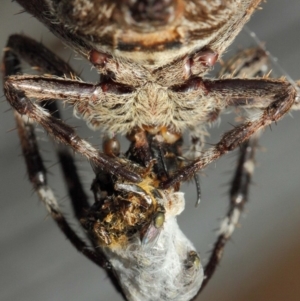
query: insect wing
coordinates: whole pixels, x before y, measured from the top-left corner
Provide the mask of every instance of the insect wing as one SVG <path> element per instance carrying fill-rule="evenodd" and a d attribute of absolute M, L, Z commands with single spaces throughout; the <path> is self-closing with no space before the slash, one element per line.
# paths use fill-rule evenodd
<path fill-rule="evenodd" d="M 142 239 L 142 245 L 145 246 L 150 247 L 150 248 L 154 247 L 158 239 L 162 229 L 162 227 L 158 228 L 156 228 L 153 222 L 149 225 L 149 226 L 147 230 Z"/>
<path fill-rule="evenodd" d="M 164 209 L 161 209 L 161 211 L 158 211 L 154 216 L 142 240 L 142 245 L 149 245 L 154 246 L 155 242 L 156 243 L 160 233 L 163 228 L 163 225 L 165 221 L 165 214 Z"/>

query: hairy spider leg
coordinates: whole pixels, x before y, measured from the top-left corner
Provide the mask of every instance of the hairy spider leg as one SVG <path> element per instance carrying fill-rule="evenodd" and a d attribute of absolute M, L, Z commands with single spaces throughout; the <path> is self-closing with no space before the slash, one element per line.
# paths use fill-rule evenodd
<path fill-rule="evenodd" d="M 229 194 L 229 208 L 225 217 L 221 222 L 217 238 L 215 242 L 209 259 L 204 268 L 204 273 L 205 277 L 198 294 L 200 294 L 212 277 L 223 256 L 226 244 L 230 239 L 237 225 L 238 225 L 241 213 L 244 209 L 245 205 L 248 201 L 249 188 L 255 168 L 255 155 L 261 131 L 258 131 L 240 146 L 239 155 L 237 166 L 233 177 Z M 262 77 L 269 71 L 268 55 L 263 49 L 259 47 L 243 49 L 224 63 L 218 75 L 218 78 L 229 76 L 240 77 L 246 76 L 247 78 Z M 252 111 L 245 111 L 244 119 L 251 118 Z"/>
<path fill-rule="evenodd" d="M 111 268 L 109 262 L 99 249 L 93 251 L 84 241 L 83 242 L 69 225 L 60 209 L 52 190 L 47 183 L 47 173 L 40 154 L 34 130 L 34 125 L 31 119 L 22 115 L 15 111 L 15 116 L 23 153 L 27 167 L 29 179 L 42 202 L 44 203 L 47 209 L 62 231 L 75 247 L 80 252 L 99 266 L 107 270 Z M 33 66 L 37 65 L 42 70 L 57 75 L 67 75 L 76 74 L 70 67 L 41 44 L 29 38 L 19 35 L 14 35 L 9 38 L 3 61 L 5 76 L 21 73 L 20 62 L 18 57 L 20 57 Z M 71 199 L 74 212 L 77 219 L 81 218 L 85 211 L 89 206 L 87 198 L 79 178 L 73 157 L 65 146 L 61 145 L 57 147 L 57 152 L 68 190 L 69 195 Z M 44 100 L 44 107 L 50 111 L 49 116 L 53 115 L 57 118 L 60 118 L 54 99 Z M 107 271 L 110 277 L 119 290 L 119 287 L 113 276 L 111 271 Z"/>
<path fill-rule="evenodd" d="M 187 180 L 204 167 L 240 145 L 254 134 L 265 127 L 277 121 L 287 113 L 294 104 L 297 94 L 294 86 L 285 80 L 261 79 L 232 79 L 210 80 L 203 80 L 199 78 L 189 80 L 191 81 L 183 87 L 178 87 L 178 90 L 185 89 L 199 89 L 203 94 L 203 86 L 206 90 L 207 95 L 218 99 L 223 102 L 225 107 L 232 106 L 250 108 L 258 108 L 262 109 L 261 114 L 257 115 L 224 134 L 220 141 L 214 146 L 206 150 L 195 160 L 189 164 L 175 172 L 171 177 L 161 183 L 161 188 L 164 189 L 174 185 L 175 183 Z"/>
<path fill-rule="evenodd" d="M 205 277 L 201 287 L 199 293 L 203 290 L 212 277 L 217 267 L 223 256 L 225 245 L 230 239 L 235 229 L 238 224 L 241 213 L 244 209 L 245 204 L 248 200 L 248 194 L 252 176 L 255 168 L 255 154 L 260 134 L 259 132 L 241 145 L 239 153 L 239 157 L 237 167 L 231 184 L 230 195 L 230 202 L 228 211 L 220 226 L 217 239 L 215 243 L 209 259 L 204 268 Z M 224 63 L 217 77 L 220 78 L 228 76 L 241 77 L 245 76 L 250 77 L 263 76 L 268 70 L 268 57 L 265 51 L 259 47 L 242 50 Z M 251 112 L 247 114 L 251 115 Z"/>
<path fill-rule="evenodd" d="M 220 226 L 217 239 L 215 243 L 209 259 L 204 268 L 205 277 L 201 287 L 199 293 L 203 290 L 213 275 L 217 267 L 223 256 L 225 245 L 230 239 L 235 229 L 239 222 L 240 217 L 245 205 L 248 200 L 248 192 L 255 166 L 255 162 L 254 159 L 257 146 L 257 137 L 252 137 L 241 145 L 238 163 L 232 182 L 230 192 L 230 202 L 228 211 Z"/>
<path fill-rule="evenodd" d="M 11 75 L 5 78 L 4 88 L 5 94 L 10 103 L 21 115 L 25 115 L 44 127 L 44 128 L 54 139 L 71 147 L 76 152 L 82 155 L 94 163 L 94 165 L 112 174 L 125 179 L 131 182 L 140 182 L 141 178 L 138 174 L 130 170 L 116 158 L 113 158 L 106 154 L 100 152 L 88 142 L 82 139 L 76 134 L 75 130 L 45 110 L 35 102 L 31 102 L 30 98 L 35 98 L 42 103 L 46 99 L 64 100 L 69 103 L 74 103 L 78 101 L 85 102 L 89 102 L 93 94 L 97 90 L 101 90 L 101 86 L 96 86 L 92 84 L 84 83 L 77 80 L 48 77 L 21 75 Z"/>
<path fill-rule="evenodd" d="M 10 35 L 7 45 L 8 48 L 16 55 L 20 57 L 29 64 L 44 72 L 58 76 L 76 77 L 76 72 L 66 63 L 46 48 L 43 44 L 39 43 L 34 40 L 22 35 Z M 73 157 L 67 147 L 61 144 L 54 144 L 61 166 L 67 187 L 72 203 L 74 213 L 78 220 L 80 219 L 89 206 L 87 196 L 84 191 L 77 172 Z M 50 100 L 42 103 L 42 107 L 46 109 L 57 119 L 61 119 L 60 113 L 55 100 Z M 13 73 L 15 74 L 20 74 L 20 71 Z"/>

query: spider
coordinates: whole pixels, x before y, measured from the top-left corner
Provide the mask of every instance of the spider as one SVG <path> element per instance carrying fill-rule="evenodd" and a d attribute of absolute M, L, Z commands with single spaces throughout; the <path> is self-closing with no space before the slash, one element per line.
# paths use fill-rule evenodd
<path fill-rule="evenodd" d="M 47 72 L 60 76 L 74 72 L 39 45 L 31 40 L 20 36 L 12 36 L 9 41 L 4 61 L 6 74 L 11 76 L 6 80 L 6 95 L 13 106 L 21 113 L 39 122 L 57 139 L 70 145 L 90 159 L 97 174 L 101 171 L 112 176 L 114 184 L 125 181 L 134 185 L 141 182 L 144 171 L 131 167 L 132 163 L 138 163 L 145 167 L 151 166 L 153 158 L 156 161 L 151 169 L 157 177 L 159 190 L 178 189 L 179 182 L 188 179 L 210 162 L 240 144 L 259 128 L 279 119 L 293 104 L 295 96 L 295 89 L 284 80 L 238 80 L 226 79 L 214 82 L 201 79 L 201 75 L 209 70 L 236 34 L 259 1 L 246 1 L 242 10 L 249 13 L 242 19 L 229 1 L 220 7 L 221 15 L 232 11 L 238 23 L 228 21 L 221 27 L 222 31 L 228 26 L 237 30 L 216 43 L 205 43 L 205 47 L 198 45 L 180 53 L 180 42 L 174 40 L 170 45 L 165 41 L 155 44 L 139 45 L 121 38 L 116 53 L 118 60 L 107 50 L 110 42 L 108 36 L 100 37 L 100 52 L 96 45 L 93 26 L 84 29 L 85 19 L 81 20 L 81 14 L 84 9 L 78 10 L 79 14 L 72 16 L 68 13 L 71 9 L 68 4 L 62 4 L 62 10 L 54 13 L 45 8 L 46 3 L 17 1 L 28 11 L 37 16 L 68 43 L 75 38 L 76 42 L 74 48 L 87 56 L 103 75 L 99 88 L 112 97 L 101 101 L 111 103 L 109 109 L 100 107 L 96 109 L 99 93 L 95 85 L 84 84 L 74 78 L 70 80 L 52 77 L 14 76 L 10 74 L 19 72 L 16 54 L 32 63 L 37 64 Z M 127 133 L 133 142 L 126 160 L 113 153 L 114 139 L 108 139 L 108 149 L 101 153 L 96 152 L 85 142 L 74 136 L 74 132 L 57 119 L 58 115 L 53 103 L 45 101 L 56 98 L 65 100 L 75 105 L 77 112 L 84 117 L 94 129 L 102 125 L 105 130 Z M 202 132 L 198 129 L 205 123 L 213 122 L 224 107 L 235 105 L 260 107 L 260 102 L 256 103 L 263 96 L 271 98 L 261 106 L 269 108 L 261 115 L 261 120 L 249 122 L 240 128 L 236 128 L 224 136 L 221 142 L 198 158 L 203 143 Z M 166 1 L 163 6 L 156 5 L 155 15 L 147 10 L 150 4 L 140 2 L 130 8 L 131 13 L 139 12 L 133 22 L 138 31 L 146 24 L 158 28 L 176 14 L 181 14 L 182 5 L 192 5 L 192 1 L 184 4 L 177 2 L 172 11 L 171 5 Z M 171 158 L 171 163 L 165 167 L 163 163 L 168 159 L 167 153 L 175 154 L 176 159 L 181 154 L 172 148 L 168 150 L 168 145 L 176 146 L 185 127 L 192 130 L 192 145 L 189 155 L 194 160 L 191 164 L 178 162 Z M 42 165 L 32 161 L 32 155 L 25 154 L 31 180 L 38 190 L 44 171 Z M 34 141 L 31 124 L 16 114 L 24 150 L 31 150 L 27 142 Z M 212 92 L 217 99 L 218 93 L 228 93 L 230 100 L 225 104 L 214 103 L 213 98 L 206 99 Z M 23 96 L 36 98 L 53 114 L 43 113 Z M 167 92 L 160 87 L 169 87 L 169 98 L 175 99 L 179 108 L 164 108 L 161 104 L 168 103 Z M 73 195 L 78 218 L 82 218 L 82 210 L 88 205 L 78 203 L 84 199 L 79 197 L 76 191 L 77 200 Z M 156 61 L 152 53 L 168 51 L 168 58 L 174 62 Z M 54 18 L 65 15 L 71 18 L 62 24 L 68 24 L 69 28 L 61 28 L 61 23 L 54 22 Z M 131 5 L 124 4 L 125 12 L 113 7 L 117 16 L 122 13 L 129 18 L 127 8 Z M 143 106 L 145 100 L 158 97 L 157 103 L 151 103 L 146 110 Z M 200 111 L 193 97 L 203 98 Z M 89 250 L 80 248 L 84 253 L 95 261 L 94 256 Z M 146 65 L 143 56 L 148 53 L 147 47 L 152 48 Z M 150 148 L 146 145 L 156 140 L 161 143 L 157 146 Z M 183 107 L 178 103 L 183 101 L 183 97 L 192 100 Z M 62 162 L 63 168 L 70 168 L 65 164 L 69 159 L 68 155 Z M 96 183 L 102 192 L 101 183 L 112 184 L 103 180 Z M 90 93 L 79 101 L 79 94 Z M 254 150 L 255 139 L 248 142 Z M 132 98 L 137 101 L 126 108 Z M 67 154 L 59 149 L 61 158 Z M 138 54 L 135 62 L 131 53 Z M 250 91 L 245 95 L 245 91 L 239 92 L 242 84 L 243 90 Z M 67 178 L 71 175 L 69 169 L 65 174 Z M 47 17 L 38 12 L 48 12 Z M 176 47 L 176 55 L 171 53 Z M 129 66 L 133 73 L 127 72 Z M 83 36 L 81 31 L 90 35 Z M 78 179 L 68 178 L 72 182 Z M 211 33 L 222 36 L 215 31 Z M 40 61 L 48 58 L 48 62 Z M 110 188 L 114 193 L 116 188 Z M 217 264 L 214 259 L 211 264 Z M 108 14 L 111 10 L 106 7 Z"/>

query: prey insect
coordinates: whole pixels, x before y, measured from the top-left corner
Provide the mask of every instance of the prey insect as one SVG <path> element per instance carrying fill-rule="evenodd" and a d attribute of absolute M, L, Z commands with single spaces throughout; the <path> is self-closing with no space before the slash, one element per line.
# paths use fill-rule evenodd
<path fill-rule="evenodd" d="M 258 0 L 244 1 L 94 1 L 19 1 L 20 4 L 75 50 L 88 59 L 101 75 L 99 83 L 93 84 L 79 81 L 70 67 L 38 43 L 23 36 L 10 36 L 4 57 L 5 95 L 14 109 L 21 141 L 30 179 L 52 216 L 75 247 L 94 262 L 107 270 L 109 275 L 128 300 L 191 300 L 212 276 L 226 242 L 231 235 L 245 201 L 252 168 L 244 169 L 244 163 L 253 161 L 256 140 L 255 135 L 266 126 L 280 119 L 295 104 L 296 89 L 286 81 L 266 78 L 245 79 L 237 78 L 205 79 L 204 75 L 211 69 L 259 4 Z M 232 190 L 232 202 L 228 216 L 222 226 L 210 260 L 203 270 L 196 250 L 178 228 L 175 217 L 185 208 L 179 182 L 187 180 L 210 163 L 242 144 L 241 155 Z M 65 220 L 46 181 L 46 174 L 34 136 L 34 123 L 41 124 L 53 138 L 87 158 L 91 162 L 96 178 L 92 186 L 96 203 L 90 206 L 80 184 L 72 158 L 66 148 L 60 145 L 57 149 L 76 217 L 87 232 L 92 247 L 87 246 L 76 234 Z M 222 111 L 229 107 L 256 109 L 256 113 L 222 137 L 219 143 L 207 150 L 203 150 L 205 126 L 214 122 Z M 90 127 L 107 131 L 109 137 L 100 151 L 78 136 L 73 129 L 60 120 L 54 99 L 74 106 L 75 113 L 85 119 Z M 21 75 L 19 67 L 20 58 L 54 76 Z M 127 135 L 132 144 L 126 154 L 121 154 L 116 139 L 110 135 L 115 132 Z M 185 156 L 181 154 L 182 134 L 185 129 L 191 130 L 191 149 Z M 250 78 L 258 72 L 250 71 Z"/>

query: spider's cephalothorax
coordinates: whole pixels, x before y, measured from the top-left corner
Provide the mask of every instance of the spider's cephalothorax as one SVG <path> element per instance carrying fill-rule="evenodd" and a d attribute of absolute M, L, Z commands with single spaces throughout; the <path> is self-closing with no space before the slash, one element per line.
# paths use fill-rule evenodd
<path fill-rule="evenodd" d="M 9 37 L 3 60 L 4 80 L 4 92 L 14 111 L 30 180 L 38 194 L 55 220 L 74 246 L 95 263 L 106 269 L 111 278 L 128 300 L 189 300 L 199 292 L 209 280 L 222 256 L 223 247 L 231 236 L 247 198 L 248 187 L 253 172 L 257 133 L 266 126 L 280 119 L 298 101 L 296 87 L 283 79 L 253 78 L 265 74 L 265 52 L 258 48 L 242 52 L 223 67 L 220 80 L 203 77 L 215 64 L 262 0 L 121 0 L 16 0 L 26 10 L 42 22 L 57 36 L 88 60 L 101 75 L 97 84 L 80 81 L 73 70 L 65 63 L 41 44 L 20 34 Z M 179 183 L 195 176 L 200 197 L 200 189 L 195 174 L 205 166 L 240 145 L 241 153 L 230 193 L 230 207 L 221 227 L 209 261 L 203 270 L 197 252 L 177 226 L 176 217 L 184 208 L 184 200 Z M 91 244 L 90 248 L 79 238 L 66 221 L 47 182 L 46 173 L 36 141 L 33 123 L 38 123 L 57 141 L 67 146 L 56 147 L 76 217 L 86 231 Z M 83 117 L 91 128 L 109 132 L 102 152 L 76 134 L 75 130 L 62 121 L 56 105 L 57 100 L 73 105 L 75 114 Z M 229 107 L 246 108 L 249 114 L 243 123 L 223 135 L 219 142 L 206 150 L 203 149 L 206 125 L 214 122 L 222 111 Z M 69 148 L 86 157 L 92 164 L 96 177 L 92 185 L 96 204 L 90 206 L 78 176 Z M 47 74 L 43 76 L 20 74 L 20 58 Z M 116 133 L 126 134 L 131 143 L 128 153 L 121 154 L 115 137 Z M 187 154 L 181 154 L 182 134 L 185 129 L 191 130 L 191 146 Z"/>
<path fill-rule="evenodd" d="M 93 128 L 97 128 L 126 133 L 135 127 L 150 126 L 166 126 L 171 129 L 181 132 L 185 129 L 209 122 L 213 112 L 222 110 L 227 105 L 212 93 L 202 80 L 192 81 L 194 77 L 200 78 L 214 65 L 218 58 L 230 43 L 260 1 L 222 1 L 167 1 L 115 1 L 89 1 L 90 5 L 85 1 L 50 1 L 50 11 L 55 21 L 64 26 L 64 33 L 62 34 L 54 29 L 56 33 L 63 36 L 67 42 L 73 44 L 73 34 L 81 41 L 74 47 L 88 58 L 103 76 L 102 84 L 93 92 L 92 101 L 75 105 L 75 112 L 84 117 Z"/>

